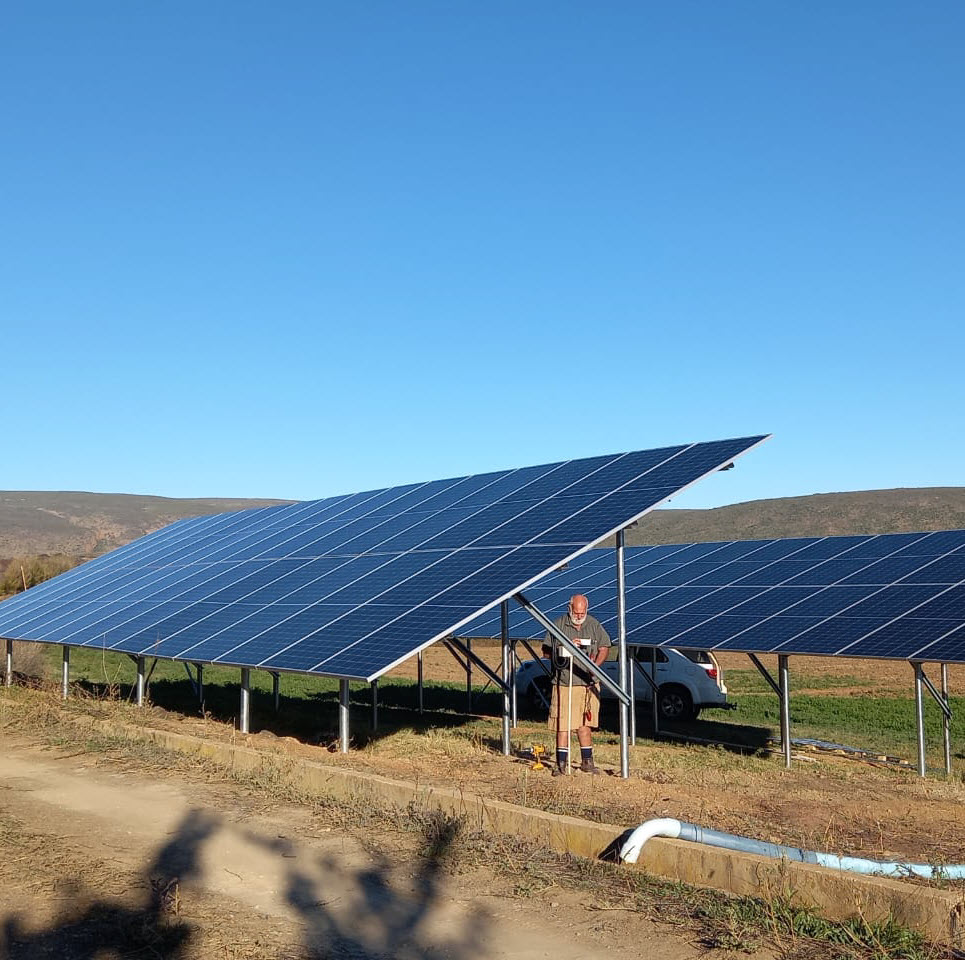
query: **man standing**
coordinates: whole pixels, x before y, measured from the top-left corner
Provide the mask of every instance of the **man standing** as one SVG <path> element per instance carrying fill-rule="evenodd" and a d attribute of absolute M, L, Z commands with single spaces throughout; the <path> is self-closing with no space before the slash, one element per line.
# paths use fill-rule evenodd
<path fill-rule="evenodd" d="M 570 733 L 575 728 L 581 750 L 580 771 L 590 774 L 600 774 L 599 768 L 593 763 L 592 730 L 599 726 L 599 686 L 589 671 L 579 666 L 574 667 L 573 659 L 551 633 L 547 632 L 544 647 L 549 649 L 553 672 L 553 685 L 548 728 L 556 731 L 557 750 L 555 776 L 565 773 L 568 765 Z M 570 598 L 567 613 L 555 620 L 555 626 L 598 666 L 606 660 L 610 645 L 610 638 L 598 620 L 588 614 L 588 601 L 586 595 L 576 594 Z"/>

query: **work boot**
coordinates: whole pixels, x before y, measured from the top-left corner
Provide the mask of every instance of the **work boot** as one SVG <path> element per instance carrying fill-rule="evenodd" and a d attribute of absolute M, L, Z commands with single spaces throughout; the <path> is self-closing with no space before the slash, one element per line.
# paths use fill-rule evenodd
<path fill-rule="evenodd" d="M 583 773 L 587 774 L 600 775 L 602 771 L 597 767 L 592 759 L 582 761 L 579 770 Z"/>
<path fill-rule="evenodd" d="M 564 776 L 566 773 L 566 767 L 564 766 L 558 765 L 551 768 L 551 776 L 554 777 Z"/>

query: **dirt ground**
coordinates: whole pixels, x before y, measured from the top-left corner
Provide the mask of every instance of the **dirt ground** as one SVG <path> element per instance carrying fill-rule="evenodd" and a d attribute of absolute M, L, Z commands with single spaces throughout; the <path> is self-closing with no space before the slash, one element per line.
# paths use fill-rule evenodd
<path fill-rule="evenodd" d="M 524 775 L 497 757 L 472 764 L 471 773 L 454 763 L 443 776 L 477 792 L 620 824 L 635 824 L 649 818 L 667 816 L 767 840 L 862 857 L 938 863 L 965 863 L 965 786 L 960 778 L 921 780 L 914 771 L 872 767 L 844 757 L 795 753 L 793 769 L 785 771 L 779 758 L 737 757 L 725 751 L 640 740 L 631 751 L 631 780 L 608 777 L 601 782 L 580 776 L 564 782 Z M 819 680 L 828 675 L 857 677 L 856 687 L 834 687 L 834 696 L 911 692 L 913 675 L 907 663 L 797 656 L 790 665 L 806 693 L 808 676 L 815 678 L 814 692 L 828 693 Z M 417 757 L 392 758 L 373 748 L 371 768 L 390 774 L 431 779 L 439 757 L 423 765 Z M 457 681 L 466 674 L 444 647 L 425 651 L 425 678 Z M 744 654 L 726 654 L 719 657 L 725 676 L 730 669 L 747 669 L 752 665 Z M 613 770 L 620 760 L 614 737 L 597 751 Z M 965 689 L 965 666 L 951 666 L 948 679 L 953 692 Z M 477 653 L 493 664 L 499 652 L 477 644 Z M 413 661 L 398 667 L 398 675 L 416 677 Z M 521 727 L 537 740 L 542 735 L 538 724 Z M 763 658 L 766 665 L 776 677 L 776 657 Z M 963 744 L 953 744 L 953 751 L 961 752 Z M 356 762 L 367 761 L 363 751 Z"/>
<path fill-rule="evenodd" d="M 57 693 L 13 689 L 20 712 L 37 712 L 36 723 L 0 724 L 0 958 L 158 956 L 167 958 L 348 957 L 555 957 L 564 960 L 607 951 L 615 957 L 687 958 L 708 955 L 697 934 L 685 927 L 669 927 L 562 886 L 540 884 L 535 895 L 484 862 L 448 864 L 444 845 L 432 853 L 410 833 L 383 822 L 354 827 L 333 807 L 281 802 L 211 771 L 174 771 L 73 746 L 65 750 L 45 747 L 41 729 L 54 736 L 55 711 L 100 716 L 258 747 L 425 784 L 437 783 L 500 799 L 624 826 L 664 815 L 771 841 L 866 857 L 940 863 L 965 863 L 965 785 L 961 779 L 918 778 L 913 771 L 867 765 L 835 756 L 796 754 L 793 769 L 784 770 L 778 757 L 641 739 L 631 752 L 631 778 L 575 776 L 556 779 L 498 751 L 499 720 L 483 718 L 385 730 L 345 756 L 329 751 L 332 729 L 302 741 L 270 731 L 267 716 L 243 737 L 227 721 L 75 696 L 62 705 Z M 854 693 L 910 689 L 908 665 L 796 658 L 791 664 L 798 677 L 814 676 L 817 691 L 825 673 L 856 677 Z M 435 647 L 425 657 L 426 680 L 457 680 L 465 675 L 445 648 Z M 620 758 L 616 736 L 597 737 L 597 760 L 613 774 Z M 544 723 L 526 720 L 512 733 L 515 747 L 546 739 Z M 965 669 L 952 670 L 952 690 L 965 688 Z M 746 658 L 725 658 L 724 668 L 747 668 Z M 399 674 L 415 678 L 415 661 L 399 667 Z M 353 706 L 354 726 L 367 719 Z M 479 650 L 490 663 L 496 651 Z"/>
<path fill-rule="evenodd" d="M 6 729 L 0 733 L 0 954 L 9 960 L 143 956 L 161 958 L 323 958 L 430 957 L 466 960 L 476 957 L 584 959 L 586 955 L 671 960 L 716 956 L 694 942 L 694 935 L 562 887 L 543 889 L 538 898 L 522 896 L 513 881 L 480 863 L 448 863 L 446 836 L 435 836 L 429 845 L 385 822 L 376 831 L 347 825 L 336 809 L 272 800 L 253 788 L 183 769 L 176 772 L 125 756 L 45 746 L 37 737 Z"/>
<path fill-rule="evenodd" d="M 380 733 L 343 756 L 328 749 L 337 735 L 335 729 L 321 729 L 310 741 L 277 734 L 270 729 L 271 718 L 255 718 L 253 735 L 241 736 L 230 723 L 150 707 L 142 709 L 75 698 L 68 701 L 67 708 L 103 714 L 119 710 L 126 720 L 204 737 L 245 742 L 256 747 L 426 784 L 436 783 L 508 801 L 630 828 L 653 817 L 670 817 L 765 840 L 858 857 L 933 863 L 965 863 L 965 784 L 960 776 L 919 778 L 913 769 L 874 766 L 843 757 L 795 752 L 792 769 L 784 770 L 780 755 L 749 755 L 718 748 L 657 742 L 641 737 L 631 751 L 629 780 L 619 779 L 619 739 L 610 732 L 596 736 L 596 759 L 611 776 L 552 778 L 519 758 L 500 755 L 498 719 L 457 720 L 455 726 L 439 727 L 429 716 L 420 728 L 406 724 Z M 906 664 L 796 657 L 791 664 L 799 680 L 831 673 L 858 678 L 860 691 L 909 690 L 911 672 Z M 425 675 L 427 680 L 457 680 L 461 669 L 446 649 L 438 645 L 425 653 Z M 544 723 L 528 719 L 512 732 L 514 749 L 549 740 Z M 965 687 L 965 667 L 951 669 L 952 690 Z M 746 656 L 723 658 L 724 669 L 748 667 Z M 353 729 L 367 730 L 368 717 L 353 708 Z M 415 678 L 415 660 L 399 668 L 397 673 Z M 490 662 L 499 652 L 477 644 L 480 654 Z M 953 743 L 953 752 L 961 754 L 962 745 Z"/>
<path fill-rule="evenodd" d="M 965 787 L 960 778 L 921 780 L 913 770 L 871 767 L 848 758 L 795 752 L 792 770 L 784 770 L 779 757 L 736 756 L 727 751 L 641 740 L 631 750 L 631 779 L 576 777 L 561 780 L 535 774 L 525 764 L 509 762 L 492 749 L 458 752 L 429 732 L 423 737 L 390 736 L 346 757 L 332 760 L 396 777 L 457 785 L 476 793 L 620 825 L 634 825 L 652 817 L 667 816 L 766 840 L 861 857 L 937 863 L 965 863 Z M 819 679 L 827 675 L 854 676 L 860 681 L 855 687 L 833 689 L 836 695 L 911 691 L 913 674 L 906 663 L 798 657 L 791 664 L 803 692 L 808 692 L 807 677 L 815 677 L 815 692 L 828 692 Z M 425 652 L 425 679 L 459 682 L 466 674 L 447 650 L 438 645 Z M 616 737 L 597 736 L 597 756 L 613 773 L 619 768 L 619 752 Z M 514 733 L 515 744 L 548 740 L 540 723 L 523 723 Z M 746 656 L 733 654 L 720 657 L 724 671 L 751 667 Z M 494 667 L 499 650 L 477 643 L 474 651 Z M 951 689 L 965 688 L 965 667 L 950 668 Z M 395 670 L 395 674 L 415 679 L 417 667 L 413 659 Z M 319 750 L 290 743 L 284 749 L 317 755 Z M 761 658 L 776 676 L 776 658 Z M 270 733 L 254 740 L 270 741 Z"/>

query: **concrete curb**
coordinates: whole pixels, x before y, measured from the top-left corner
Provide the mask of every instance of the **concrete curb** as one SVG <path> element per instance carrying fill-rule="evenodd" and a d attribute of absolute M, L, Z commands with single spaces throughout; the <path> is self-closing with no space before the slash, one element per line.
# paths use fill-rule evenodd
<path fill-rule="evenodd" d="M 470 826 L 491 832 L 529 838 L 558 852 L 596 859 L 626 833 L 624 828 L 536 810 L 443 787 L 395 780 L 374 774 L 322 764 L 281 754 L 117 721 L 70 717 L 73 724 L 103 733 L 156 744 L 164 749 L 204 758 L 237 772 L 266 774 L 305 793 L 336 798 L 366 798 L 381 806 L 429 808 L 466 818 Z M 699 887 L 710 887 L 734 895 L 772 899 L 781 896 L 797 906 L 813 908 L 829 920 L 844 920 L 857 915 L 870 922 L 886 921 L 889 917 L 939 943 L 965 948 L 965 894 L 785 861 L 657 837 L 648 842 L 637 867 L 655 875 Z"/>

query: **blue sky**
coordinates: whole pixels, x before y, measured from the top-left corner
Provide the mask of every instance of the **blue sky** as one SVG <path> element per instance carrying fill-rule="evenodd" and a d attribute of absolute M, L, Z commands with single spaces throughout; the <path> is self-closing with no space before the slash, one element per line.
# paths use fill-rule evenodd
<path fill-rule="evenodd" d="M 829 491 L 965 483 L 962 435 L 965 275 L 964 5 L 957 2 L 703 2 L 586 4 L 571 2 L 106 2 L 8 2 L 0 15 L 0 95 L 4 99 L 0 263 L 6 439 L 0 488 L 298 499 L 616 451 L 769 432 L 774 439 L 674 501 L 679 507 Z"/>

